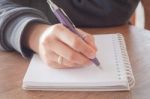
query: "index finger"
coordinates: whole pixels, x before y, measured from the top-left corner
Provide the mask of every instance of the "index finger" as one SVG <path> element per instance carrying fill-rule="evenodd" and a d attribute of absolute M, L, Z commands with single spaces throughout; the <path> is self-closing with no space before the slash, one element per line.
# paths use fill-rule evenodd
<path fill-rule="evenodd" d="M 81 34 L 83 37 L 84 41 L 90 45 L 91 46 L 93 46 L 91 47 L 97 51 L 97 46 L 96 48 L 95 41 L 93 35 L 87 33 L 79 29 L 77 29 Z"/>
<path fill-rule="evenodd" d="M 78 36 L 72 32 L 68 29 L 64 27 L 64 30 L 62 32 L 58 33 L 58 36 L 57 36 L 59 40 L 60 40 L 70 47 L 79 52 L 80 52 L 87 57 L 92 59 L 95 58 L 96 54 L 96 52 L 93 47 L 89 44 L 88 44 Z"/>

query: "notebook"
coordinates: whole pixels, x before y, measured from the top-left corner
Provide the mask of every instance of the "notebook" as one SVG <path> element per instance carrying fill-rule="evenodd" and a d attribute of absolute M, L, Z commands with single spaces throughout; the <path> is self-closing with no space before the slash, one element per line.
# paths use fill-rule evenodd
<path fill-rule="evenodd" d="M 86 66 L 78 68 L 56 69 L 51 67 L 47 65 L 41 60 L 39 56 L 35 54 L 32 59 L 30 63 L 26 73 L 23 80 L 23 86 L 22 84 L 23 89 L 28 90 L 39 90 L 60 91 L 117 91 L 130 90 L 135 84 L 135 82 L 128 56 L 124 39 L 122 35 L 118 33 L 115 33 L 111 34 L 107 34 L 95 35 L 95 40 L 98 50 L 97 54 L 97 58 L 99 59 L 101 64 L 101 68 L 98 67 L 93 64 Z"/>

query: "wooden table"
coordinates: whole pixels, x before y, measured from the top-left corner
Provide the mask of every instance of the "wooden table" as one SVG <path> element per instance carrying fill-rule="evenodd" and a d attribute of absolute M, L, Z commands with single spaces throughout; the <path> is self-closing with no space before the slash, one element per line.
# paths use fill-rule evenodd
<path fill-rule="evenodd" d="M 15 52 L 0 52 L 0 99 L 69 99 L 119 99 L 146 99 L 150 98 L 150 31 L 139 29 L 133 26 L 129 26 L 125 25 L 123 26 L 111 28 L 106 28 L 98 29 L 100 28 L 94 29 L 83 29 L 86 31 L 90 33 L 106 33 L 119 32 L 123 34 L 125 38 L 129 55 L 133 70 L 136 81 L 136 85 L 135 86 L 131 91 L 119 92 L 54 92 L 48 91 L 50 92 L 38 91 L 26 91 L 22 90 L 21 85 L 22 87 L 22 80 L 23 78 L 29 63 L 29 60 L 27 60 L 23 59 L 20 55 Z"/>

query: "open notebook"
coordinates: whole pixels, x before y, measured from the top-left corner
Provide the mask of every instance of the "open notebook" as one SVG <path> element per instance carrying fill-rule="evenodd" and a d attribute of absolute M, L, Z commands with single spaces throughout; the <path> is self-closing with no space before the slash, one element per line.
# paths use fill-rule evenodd
<path fill-rule="evenodd" d="M 124 39 L 122 35 L 118 33 L 114 34 L 111 34 L 95 35 L 95 39 L 98 50 L 97 54 L 97 58 L 100 60 L 101 64 L 101 69 L 97 67 L 93 64 L 94 65 L 86 66 L 81 68 L 65 69 L 55 69 L 48 66 L 42 62 L 38 55 L 34 55 L 23 80 L 23 89 L 28 90 L 45 90 L 66 91 L 110 91 L 129 90 L 134 86 L 135 82 L 132 71 L 125 45 Z"/>

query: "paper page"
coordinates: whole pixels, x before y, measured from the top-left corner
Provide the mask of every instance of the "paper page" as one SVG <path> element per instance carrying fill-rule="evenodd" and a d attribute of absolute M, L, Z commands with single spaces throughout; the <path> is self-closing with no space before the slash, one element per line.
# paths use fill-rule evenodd
<path fill-rule="evenodd" d="M 123 82 L 127 84 L 127 79 L 124 78 L 126 77 L 122 77 L 120 80 L 118 77 L 118 73 L 116 63 L 116 57 L 114 51 L 114 44 L 112 40 L 114 40 L 111 38 L 115 37 L 116 34 L 107 34 L 103 35 L 96 35 L 95 37 L 97 48 L 98 48 L 97 57 L 101 64 L 101 69 L 97 67 L 93 64 L 89 66 L 81 67 L 83 68 L 64 69 L 55 69 L 49 66 L 42 62 L 38 55 L 34 55 L 34 56 L 30 64 L 26 74 L 23 82 L 26 83 L 31 84 L 31 83 L 35 84 L 35 82 L 37 86 L 44 85 L 42 86 L 50 85 L 69 86 L 86 86 L 90 85 L 97 86 L 109 86 L 121 84 Z"/>

